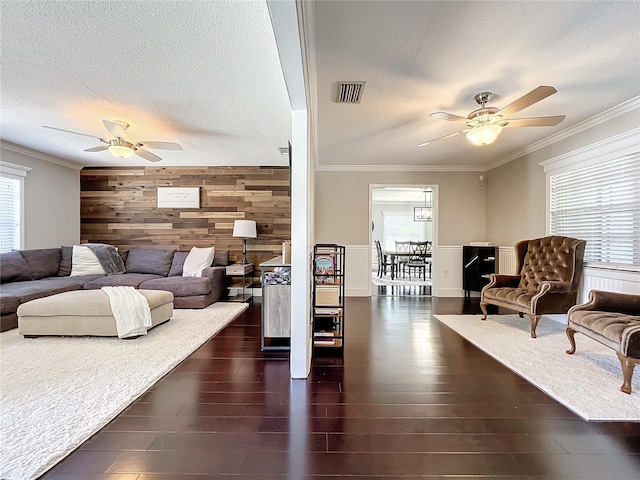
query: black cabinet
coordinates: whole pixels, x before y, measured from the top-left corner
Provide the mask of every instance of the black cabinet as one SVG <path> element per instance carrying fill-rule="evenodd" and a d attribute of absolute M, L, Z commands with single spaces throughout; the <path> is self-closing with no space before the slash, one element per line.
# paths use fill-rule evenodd
<path fill-rule="evenodd" d="M 492 246 L 463 246 L 463 288 L 466 296 L 470 296 L 470 291 L 481 291 L 483 287 L 489 283 L 489 274 L 498 272 L 498 247 Z"/>

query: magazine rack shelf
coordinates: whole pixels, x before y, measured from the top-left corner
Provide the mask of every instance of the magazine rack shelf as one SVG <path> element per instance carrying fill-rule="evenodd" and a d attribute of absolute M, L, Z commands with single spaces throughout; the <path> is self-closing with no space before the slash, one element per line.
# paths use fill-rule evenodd
<path fill-rule="evenodd" d="M 344 349 L 344 284 L 345 247 L 333 244 L 315 244 L 313 258 L 313 345 L 316 350 L 323 349 Z"/>

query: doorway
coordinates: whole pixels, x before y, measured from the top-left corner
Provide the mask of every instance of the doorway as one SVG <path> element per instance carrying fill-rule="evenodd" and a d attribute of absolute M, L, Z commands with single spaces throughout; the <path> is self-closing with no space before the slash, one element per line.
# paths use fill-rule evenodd
<path fill-rule="evenodd" d="M 371 224 L 370 238 L 371 252 L 371 277 L 370 286 L 372 295 L 391 296 L 431 296 L 434 290 L 437 238 L 437 185 L 370 185 L 369 208 Z"/>

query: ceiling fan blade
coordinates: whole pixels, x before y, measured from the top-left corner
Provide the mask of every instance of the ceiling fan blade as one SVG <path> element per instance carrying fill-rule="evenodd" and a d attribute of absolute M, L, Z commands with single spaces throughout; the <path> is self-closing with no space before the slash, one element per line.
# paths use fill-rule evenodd
<path fill-rule="evenodd" d="M 87 149 L 83 150 L 86 152 L 97 152 L 106 150 L 110 147 L 108 146 L 97 146 L 99 147 L 94 147 Z"/>
<path fill-rule="evenodd" d="M 450 121 L 461 123 L 465 123 L 470 120 L 467 118 L 444 112 L 434 112 L 429 115 L 429 116 L 441 119 L 441 120 L 445 120 Z"/>
<path fill-rule="evenodd" d="M 525 118 L 513 119 L 505 120 L 509 122 L 504 128 L 517 127 L 524 127 L 547 126 L 554 126 L 560 124 L 565 118 L 564 114 L 559 116 L 551 116 L 541 117 Z"/>
<path fill-rule="evenodd" d="M 153 162 L 157 162 L 162 160 L 163 159 L 159 157 L 152 153 L 147 151 L 140 148 L 139 148 L 135 150 L 135 153 L 139 156 L 149 161 Z"/>
<path fill-rule="evenodd" d="M 447 139 L 468 131 L 468 129 L 466 129 L 439 137 L 430 140 L 423 143 L 417 145 L 417 147 L 422 147 L 440 140 Z"/>
<path fill-rule="evenodd" d="M 531 91 L 497 112 L 497 115 L 502 115 L 503 117 L 507 117 L 523 109 L 532 105 L 557 92 L 555 88 L 551 86 L 540 86 Z"/>
<path fill-rule="evenodd" d="M 169 150 L 183 150 L 180 144 L 172 142 L 148 141 L 140 141 L 139 143 L 143 145 L 146 148 L 156 149 Z"/>
<path fill-rule="evenodd" d="M 107 120 L 103 119 L 103 123 L 108 132 L 114 137 L 121 137 L 121 138 L 125 136 L 125 131 L 120 124 Z"/>
<path fill-rule="evenodd" d="M 60 131 L 77 135 L 84 136 L 92 138 L 97 139 L 104 142 L 102 138 L 92 135 L 82 133 L 68 130 L 49 126 L 43 126 L 43 128 L 45 128 Z"/>

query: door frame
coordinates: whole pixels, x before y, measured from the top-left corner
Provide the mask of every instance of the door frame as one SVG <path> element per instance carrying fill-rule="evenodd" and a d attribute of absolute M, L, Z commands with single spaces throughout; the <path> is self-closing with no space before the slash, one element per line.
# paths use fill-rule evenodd
<path fill-rule="evenodd" d="M 423 190 L 428 188 L 432 190 L 432 207 L 433 211 L 432 224 L 433 241 L 432 246 L 432 258 L 431 271 L 432 287 L 431 289 L 433 297 L 437 297 L 439 292 L 438 287 L 437 263 L 438 237 L 438 232 L 439 188 L 437 184 L 369 184 L 368 211 L 368 239 L 369 251 L 367 268 L 368 276 L 368 283 L 367 292 L 368 296 L 372 296 L 371 265 L 372 265 L 373 253 L 372 243 L 373 239 L 371 226 L 373 221 L 372 216 L 372 198 L 373 190 L 387 187 Z"/>

